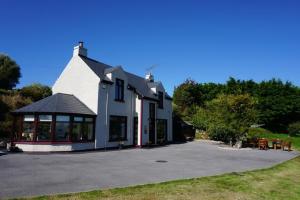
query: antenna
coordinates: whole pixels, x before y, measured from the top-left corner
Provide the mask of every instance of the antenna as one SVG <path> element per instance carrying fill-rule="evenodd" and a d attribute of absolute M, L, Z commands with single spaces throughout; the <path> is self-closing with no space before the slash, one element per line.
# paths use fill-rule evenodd
<path fill-rule="evenodd" d="M 151 67 L 146 68 L 146 73 L 148 74 L 152 74 L 152 70 L 156 67 L 158 66 L 158 64 L 154 64 L 150 66 Z"/>

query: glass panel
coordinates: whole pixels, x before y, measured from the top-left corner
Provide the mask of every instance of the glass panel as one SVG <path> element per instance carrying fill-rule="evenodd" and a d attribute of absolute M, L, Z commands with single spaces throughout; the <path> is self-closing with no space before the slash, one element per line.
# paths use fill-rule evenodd
<path fill-rule="evenodd" d="M 34 115 L 25 115 L 24 117 L 24 121 L 33 122 L 34 120 Z"/>
<path fill-rule="evenodd" d="M 58 141 L 64 141 L 68 140 L 68 139 L 70 124 L 69 122 L 56 122 L 55 136 L 55 140 Z"/>
<path fill-rule="evenodd" d="M 158 119 L 157 122 L 157 137 L 158 143 L 162 143 L 165 142 L 167 133 L 167 120 L 163 119 Z"/>
<path fill-rule="evenodd" d="M 69 122 L 70 120 L 70 116 L 58 115 L 56 117 L 56 121 L 59 122 Z"/>
<path fill-rule="evenodd" d="M 127 117 L 123 116 L 110 116 L 110 139 L 111 141 L 115 141 L 126 140 L 127 138 Z"/>
<path fill-rule="evenodd" d="M 93 122 L 93 118 L 85 118 L 85 121 L 88 122 Z"/>
<path fill-rule="evenodd" d="M 37 132 L 37 141 L 47 141 L 51 140 L 51 122 L 40 122 L 38 123 Z"/>
<path fill-rule="evenodd" d="M 82 122 L 83 121 L 83 117 L 74 117 L 74 121 L 77 122 Z"/>
<path fill-rule="evenodd" d="M 83 133 L 82 140 L 92 140 L 93 138 L 93 123 L 85 123 L 84 125 L 84 129 Z"/>
<path fill-rule="evenodd" d="M 80 141 L 81 139 L 81 133 L 82 127 L 82 123 L 73 123 L 72 138 L 71 136 L 73 142 L 74 141 Z"/>
<path fill-rule="evenodd" d="M 51 123 L 52 119 L 52 115 L 39 115 L 39 121 L 45 122 L 49 122 L 50 121 Z"/>
<path fill-rule="evenodd" d="M 34 122 L 32 121 L 28 122 L 23 122 L 23 131 L 21 135 L 21 140 L 29 141 L 33 141 L 34 135 Z"/>

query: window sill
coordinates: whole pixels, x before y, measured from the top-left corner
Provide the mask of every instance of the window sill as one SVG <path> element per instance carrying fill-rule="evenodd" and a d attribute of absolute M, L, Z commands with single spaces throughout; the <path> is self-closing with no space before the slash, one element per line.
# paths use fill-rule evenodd
<path fill-rule="evenodd" d="M 116 99 L 114 100 L 121 103 L 125 103 L 125 101 L 123 100 Z"/>
<path fill-rule="evenodd" d="M 124 140 L 109 140 L 109 142 L 127 142 L 129 140 L 126 139 L 122 139 Z"/>

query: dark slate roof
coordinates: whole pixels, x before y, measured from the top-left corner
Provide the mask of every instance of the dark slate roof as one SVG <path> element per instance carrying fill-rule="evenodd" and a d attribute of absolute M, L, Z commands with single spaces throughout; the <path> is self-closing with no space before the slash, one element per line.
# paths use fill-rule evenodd
<path fill-rule="evenodd" d="M 137 93 L 145 97 L 152 98 L 158 100 L 158 96 L 154 94 L 148 85 L 149 82 L 144 79 L 144 78 L 125 71 L 125 75 L 126 74 L 128 78 L 128 82 L 131 86 L 135 88 Z M 80 55 L 82 59 L 90 68 L 96 75 L 106 81 L 110 82 L 110 80 L 107 80 L 106 76 L 104 75 L 112 72 L 115 70 L 121 68 L 119 67 L 113 67 L 90 58 Z"/>
<path fill-rule="evenodd" d="M 91 110 L 83 103 L 73 95 L 60 93 L 58 93 L 51 96 L 47 97 L 43 99 L 26 106 L 16 110 L 12 113 L 58 113 L 75 114 L 96 115 L 96 114 Z"/>

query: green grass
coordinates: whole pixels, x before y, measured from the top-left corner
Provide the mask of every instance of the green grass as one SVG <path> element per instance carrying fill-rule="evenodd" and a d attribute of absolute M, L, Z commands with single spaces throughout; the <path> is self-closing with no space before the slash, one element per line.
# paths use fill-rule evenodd
<path fill-rule="evenodd" d="M 271 168 L 241 173 L 233 173 L 217 176 L 208 177 L 184 180 L 173 181 L 162 183 L 115 189 L 101 190 L 71 194 L 37 197 L 31 199 L 36 200 L 50 199 L 53 200 L 67 199 L 72 200 L 94 200 L 98 199 L 109 200 L 176 200 L 182 199 L 187 200 L 194 200 L 198 199 L 209 200 L 228 200 L 241 199 L 245 200 L 250 199 L 263 200 L 267 200 L 271 199 L 276 200 L 286 199 L 293 200 L 300 200 L 300 157 L 294 159 L 278 165 Z"/>
<path fill-rule="evenodd" d="M 275 139 L 277 139 L 288 140 L 292 142 L 292 149 L 295 149 L 300 151 L 300 136 L 298 135 L 290 138 L 288 134 L 280 133 L 274 133 L 262 128 L 252 128 L 251 130 L 250 128 L 249 135 L 252 136 L 256 136 L 260 138 Z"/>

